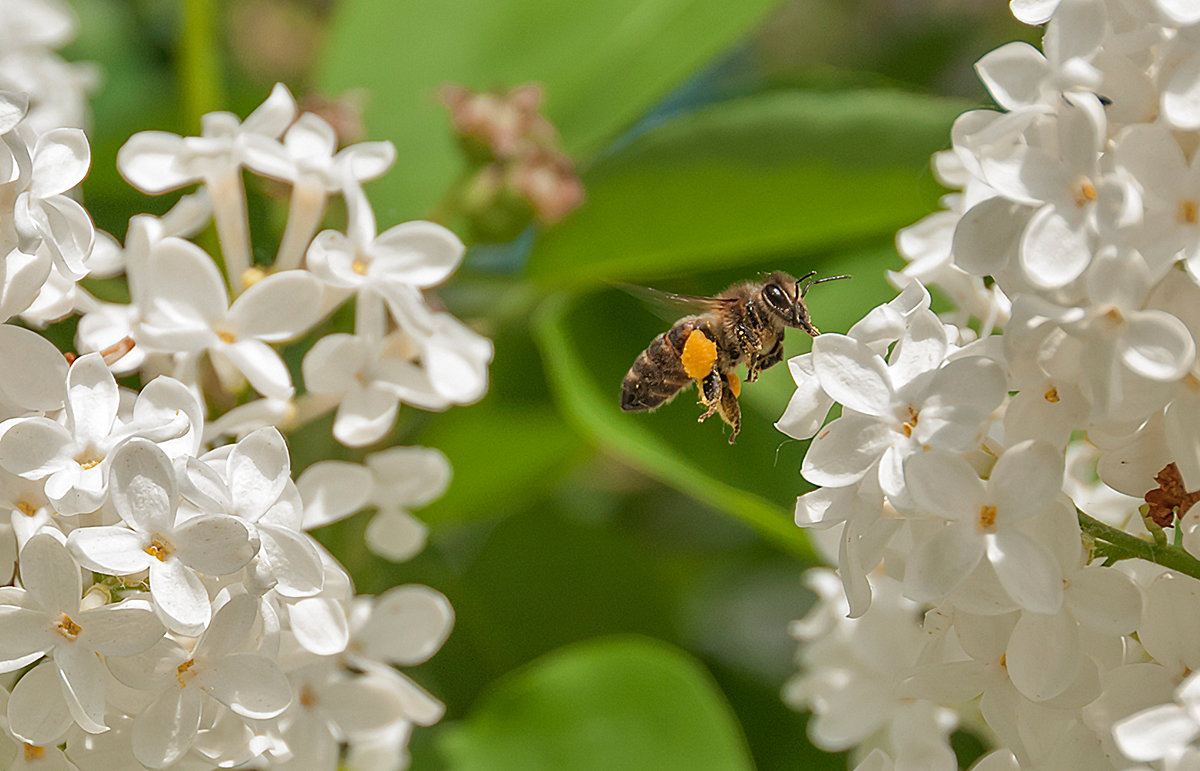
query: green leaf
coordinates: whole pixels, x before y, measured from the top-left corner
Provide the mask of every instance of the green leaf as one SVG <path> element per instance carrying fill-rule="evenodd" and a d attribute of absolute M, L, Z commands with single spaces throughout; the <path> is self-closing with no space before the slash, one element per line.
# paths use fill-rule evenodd
<path fill-rule="evenodd" d="M 593 438 L 604 450 L 653 477 L 749 525 L 776 546 L 810 561 L 818 561 L 803 532 L 793 524 L 794 498 L 811 488 L 797 473 L 808 443 L 790 439 L 773 428 L 796 388 L 784 363 L 767 371 L 755 383 L 744 385 L 740 399 L 743 415 L 742 430 L 733 446 L 728 443 L 728 431 L 715 416 L 703 425 L 695 424 L 700 412 L 693 388 L 683 392 L 675 401 L 651 413 L 625 413 L 619 409 L 620 383 L 639 351 L 668 326 L 630 296 L 612 289 L 573 298 L 565 293 L 550 297 L 536 315 L 534 330 L 551 386 L 562 410 L 581 432 Z M 844 331 L 870 308 L 895 295 L 884 279 L 884 264 L 897 259 L 891 245 L 842 254 L 823 261 L 773 263 L 770 267 L 802 272 L 810 268 L 851 273 L 855 279 L 821 286 L 808 297 L 815 324 L 827 331 Z M 797 330 L 790 330 L 784 345 L 788 359 L 809 349 L 810 337 Z M 724 279 L 704 284 L 705 293 L 713 293 L 731 282 Z"/>
<path fill-rule="evenodd" d="M 530 80 L 546 86 L 545 113 L 559 130 L 566 150 L 580 160 L 590 157 L 702 65 L 746 33 L 777 0 L 580 0 L 557 3 L 529 0 L 350 0 L 339 4 L 323 59 L 321 88 L 332 93 L 364 88 L 370 95 L 367 114 L 370 137 L 394 139 L 399 149 L 399 169 L 376 183 L 371 199 L 388 203 L 400 218 L 424 215 L 443 197 L 461 165 L 445 111 L 438 102 L 435 89 L 444 83 L 458 83 L 474 89 L 507 88 Z"/>
<path fill-rule="evenodd" d="M 565 222 L 539 237 L 528 264 L 528 276 L 547 286 L 583 285 L 606 279 L 633 280 L 759 262 L 768 254 L 808 254 L 892 236 L 930 211 L 943 191 L 929 172 L 929 155 L 947 144 L 951 123 L 964 107 L 960 102 L 884 90 L 770 92 L 720 103 L 681 116 L 643 136 L 584 175 L 588 202 Z"/>
<path fill-rule="evenodd" d="M 706 670 L 683 651 L 665 643 L 641 637 L 610 637 L 569 646 L 546 656 L 500 682 L 494 690 L 479 700 L 468 719 L 444 731 L 439 745 L 451 771 L 536 771 L 636 769 L 721 771 L 754 768 L 743 737 L 726 700 Z"/>
<path fill-rule="evenodd" d="M 437 416 L 420 436 L 420 442 L 439 449 L 446 454 L 453 468 L 454 480 L 444 496 L 416 514 L 434 528 L 471 521 L 498 517 L 529 500 L 534 500 L 550 491 L 561 476 L 591 449 L 565 424 L 549 404 L 516 405 L 499 403 L 494 398 L 476 407 L 460 408 Z"/>

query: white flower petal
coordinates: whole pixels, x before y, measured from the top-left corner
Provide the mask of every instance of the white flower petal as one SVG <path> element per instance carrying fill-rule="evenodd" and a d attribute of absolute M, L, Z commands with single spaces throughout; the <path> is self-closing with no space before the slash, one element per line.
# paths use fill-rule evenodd
<path fill-rule="evenodd" d="M 1008 525 L 1039 513 L 1052 503 L 1063 487 L 1064 456 L 1047 442 L 1027 440 L 1008 449 L 994 465 L 987 487 L 988 493 L 998 510 L 998 515 Z"/>
<path fill-rule="evenodd" d="M 65 546 L 57 539 L 47 533 L 34 535 L 20 551 L 21 578 L 26 590 L 37 605 L 50 614 L 64 613 L 73 614 L 78 610 L 82 589 L 82 580 L 79 567 Z"/>
<path fill-rule="evenodd" d="M 64 699 L 57 670 L 53 663 L 47 662 L 26 672 L 13 688 L 7 705 L 8 727 L 12 734 L 24 742 L 37 746 L 46 746 L 57 744 L 75 721 Z"/>
<path fill-rule="evenodd" d="M 287 87 L 281 83 L 276 83 L 267 99 L 242 122 L 241 130 L 274 138 L 280 137 L 296 117 L 296 102 Z"/>
<path fill-rule="evenodd" d="M 413 221 L 397 225 L 379 234 L 365 251 L 373 259 L 369 270 L 372 276 L 386 277 L 386 280 L 423 287 L 433 286 L 442 282 L 458 267 L 465 252 L 464 244 L 449 229 L 431 222 Z"/>
<path fill-rule="evenodd" d="M 356 643 L 367 657 L 387 661 L 398 666 L 411 666 L 425 661 L 437 651 L 448 636 L 453 625 L 454 611 L 444 596 L 429 587 L 417 585 L 407 585 L 390 589 L 376 599 L 368 623 L 356 636 Z"/>
<path fill-rule="evenodd" d="M 163 626 L 147 605 L 135 605 L 128 602 L 107 605 L 84 611 L 75 619 L 82 629 L 76 644 L 85 645 L 103 656 L 128 656 L 146 651 L 163 637 L 164 631 Z"/>
<path fill-rule="evenodd" d="M 1162 92 L 1161 105 L 1163 115 L 1171 125 L 1178 129 L 1189 130 L 1200 128 L 1200 52 L 1196 52 L 1187 57 L 1174 71 Z"/>
<path fill-rule="evenodd" d="M 973 532 L 974 524 L 955 522 L 940 528 L 934 536 L 919 543 L 908 560 L 904 578 L 904 596 L 919 602 L 938 602 L 957 587 L 979 563 L 984 553 L 984 541 Z"/>
<path fill-rule="evenodd" d="M 244 567 L 256 553 L 245 524 L 234 517 L 218 514 L 214 515 L 199 515 L 188 519 L 175 530 L 177 558 L 185 565 L 198 572 L 212 576 L 228 575 Z"/>
<path fill-rule="evenodd" d="M 1162 759 L 1174 749 L 1179 749 L 1191 743 L 1200 733 L 1200 727 L 1177 704 L 1163 704 L 1137 713 L 1116 723 L 1113 727 L 1113 735 L 1120 750 L 1134 761 L 1152 761 Z"/>
<path fill-rule="evenodd" d="M 38 137 L 33 156 L 33 163 L 31 191 L 39 199 L 63 193 L 77 186 L 86 175 L 90 166 L 90 149 L 86 136 L 82 130 L 73 128 L 58 128 L 45 132 Z"/>
<path fill-rule="evenodd" d="M 1173 670 L 1200 668 L 1200 649 L 1193 643 L 1200 638 L 1200 582 L 1186 576 L 1165 572 L 1157 577 L 1146 591 L 1141 623 L 1138 628 L 1138 638 L 1145 649 L 1156 661 Z"/>
<path fill-rule="evenodd" d="M 322 315 L 322 285 L 312 274 L 301 270 L 290 270 L 268 276 L 255 283 L 237 298 L 229 310 L 229 319 L 237 327 L 239 334 L 269 342 L 276 342 L 298 337 L 316 323 Z"/>
<path fill-rule="evenodd" d="M 1119 348 L 1121 360 L 1136 373 L 1150 379 L 1160 381 L 1174 381 L 1185 375 L 1195 361 L 1195 344 L 1187 327 L 1175 316 L 1165 311 L 1151 309 L 1128 313 L 1126 320 L 1125 334 L 1120 337 Z"/>
<path fill-rule="evenodd" d="M 119 400 L 117 385 L 111 372 L 98 352 L 79 357 L 71 366 L 68 373 L 66 402 L 69 425 L 76 437 L 85 442 L 102 443 L 108 438 L 116 418 Z"/>
<path fill-rule="evenodd" d="M 62 406 L 66 397 L 65 384 L 68 369 L 66 359 L 47 339 L 33 332 L 13 325 L 3 324 L 0 328 L 0 348 L 13 362 L 20 362 L 20 366 L 11 366 L 0 368 L 0 395 L 23 408 L 31 410 L 49 411 Z"/>
<path fill-rule="evenodd" d="M 352 390 L 359 385 L 358 375 L 368 366 L 368 357 L 371 353 L 371 347 L 367 340 L 349 334 L 335 333 L 323 337 L 314 344 L 304 356 L 302 370 L 305 386 L 309 392 L 339 394 Z"/>
<path fill-rule="evenodd" d="M 170 460 L 162 450 L 147 440 L 135 438 L 123 444 L 112 457 L 110 469 L 110 496 L 117 513 L 131 527 L 149 536 L 173 528 L 178 491 L 174 469 Z"/>
<path fill-rule="evenodd" d="M 986 535 L 987 555 L 1002 585 L 1015 602 L 1025 610 L 1046 614 L 1056 613 L 1063 603 L 1063 588 L 1061 572 L 1051 553 L 1043 546 L 1021 533 L 1011 532 Z"/>
<path fill-rule="evenodd" d="M 156 610 L 166 626 L 171 630 L 181 634 L 198 635 L 209 623 L 212 613 L 208 595 L 203 584 L 192 570 L 183 565 L 177 558 L 169 557 L 164 560 L 152 560 L 149 573 L 150 587 Z"/>
<path fill-rule="evenodd" d="M 0 438 L 0 465 L 10 472 L 28 479 L 40 479 L 65 468 L 78 465 L 67 455 L 74 443 L 70 433 L 58 423 L 47 418 L 35 417 L 10 422 Z"/>
<path fill-rule="evenodd" d="M 222 346 L 220 350 L 246 378 L 252 387 L 264 396 L 284 400 L 290 399 L 294 393 L 289 372 L 280 355 L 265 343 L 258 340 L 249 339 Z"/>
<path fill-rule="evenodd" d="M 1025 229 L 1020 245 L 1019 258 L 1024 274 L 1036 286 L 1049 289 L 1064 286 L 1082 274 L 1090 262 L 1091 254 L 1086 231 L 1081 222 L 1075 223 L 1068 221 L 1054 205 L 1043 206 L 1032 218 Z"/>
<path fill-rule="evenodd" d="M 834 400 L 823 391 L 812 367 L 811 354 L 805 354 L 789 360 L 788 365 L 797 387 L 790 399 L 784 413 L 775 424 L 778 430 L 796 439 L 809 439 L 820 429 L 826 418 Z"/>
<path fill-rule="evenodd" d="M 322 691 L 322 704 L 351 742 L 356 738 L 383 729 L 405 717 L 403 703 L 394 689 L 389 687 L 386 681 L 368 676 L 350 681 L 332 683 Z"/>
<path fill-rule="evenodd" d="M 814 370 L 825 392 L 836 401 L 857 412 L 876 417 L 888 415 L 892 409 L 893 391 L 890 377 L 884 361 L 868 347 L 854 339 L 840 334 L 826 333 L 813 340 L 813 360 Z"/>
<path fill-rule="evenodd" d="M 1076 622 L 1069 613 L 1043 614 L 1026 612 L 1022 614 L 1013 630 L 1006 652 L 1006 667 L 1012 682 L 1023 695 L 1034 701 L 1045 701 L 1062 693 L 1077 677 L 1081 660 Z"/>
<path fill-rule="evenodd" d="M 201 698 L 196 688 L 178 687 L 168 687 L 163 689 L 158 697 L 135 718 L 132 734 L 133 754 L 142 764 L 154 768 L 167 768 L 179 760 L 195 741 L 201 718 Z"/>
<path fill-rule="evenodd" d="M 1200 489 L 1200 435 L 1192 428 L 1199 424 L 1191 421 L 1200 420 L 1200 394 L 1187 393 L 1179 396 L 1167 406 L 1164 416 L 1164 425 L 1167 443 L 1172 461 L 1176 464 L 1182 478 L 1185 489 L 1191 491 Z M 1156 466 L 1152 473 L 1157 473 L 1165 463 Z"/>
<path fill-rule="evenodd" d="M 990 52 L 976 62 L 975 68 L 981 80 L 998 104 L 1009 111 L 1034 104 L 1039 101 L 1042 85 L 1049 72 L 1045 56 L 1031 45 L 1021 42 L 1010 42 Z"/>
<path fill-rule="evenodd" d="M 183 149 L 183 139 L 177 135 L 159 131 L 146 131 L 133 135 L 120 149 L 117 156 L 117 166 L 122 175 L 131 185 L 149 194 L 159 194 L 197 181 L 198 177 L 181 167 L 177 161 Z"/>
<path fill-rule="evenodd" d="M 371 491 L 372 484 L 370 472 L 361 465 L 342 461 L 328 460 L 312 464 L 302 473 L 296 483 L 304 502 L 304 529 L 313 529 L 347 517 L 365 506 Z"/>
<path fill-rule="evenodd" d="M 57 645 L 54 651 L 54 662 L 59 672 L 63 695 L 67 706 L 78 725 L 89 733 L 100 733 L 108 730 L 105 724 L 105 670 L 100 658 L 93 652 L 77 642 Z"/>
<path fill-rule="evenodd" d="M 909 458 L 904 468 L 905 478 L 914 501 L 925 511 L 950 520 L 964 519 L 973 522 L 985 502 L 985 486 L 969 463 L 959 455 L 935 449 L 915 454 Z"/>
<path fill-rule="evenodd" d="M 362 447 L 373 443 L 383 438 L 391 428 L 398 412 L 400 401 L 398 395 L 373 383 L 370 387 L 354 387 L 346 392 L 338 408 L 332 432 L 337 441 L 348 447 Z"/>
<path fill-rule="evenodd" d="M 1141 616 L 1142 602 L 1141 593 L 1127 576 L 1114 568 L 1090 565 L 1074 573 L 1069 577 L 1064 596 L 1064 603 L 1073 616 L 1082 623 L 1099 632 L 1110 635 L 1123 635 L 1131 633 L 1137 626 Z"/>
<path fill-rule="evenodd" d="M 935 369 L 943 363 L 948 347 L 945 329 L 940 319 L 930 310 L 921 310 L 912 314 L 908 321 L 907 329 L 896 345 L 890 358 L 888 375 L 893 388 L 898 390 L 922 374 Z"/>
<path fill-rule="evenodd" d="M 119 576 L 133 574 L 148 569 L 152 557 L 144 550 L 149 544 L 150 536 L 121 526 L 95 526 L 76 529 L 69 534 L 67 544 L 83 567 L 91 570 Z"/>
<path fill-rule="evenodd" d="M 350 638 L 350 633 L 345 611 L 342 604 L 336 600 L 323 597 L 312 597 L 301 599 L 286 605 L 290 628 L 298 641 L 306 650 L 320 656 L 335 655 L 345 650 Z"/>
<path fill-rule="evenodd" d="M 879 421 L 868 416 L 854 415 L 845 415 L 831 422 L 813 439 L 802 463 L 801 473 L 804 478 L 813 484 L 830 487 L 843 487 L 859 481 L 896 438 L 896 434 Z"/>
<path fill-rule="evenodd" d="M 383 510 L 371 518 L 364 535 L 368 547 L 373 553 L 395 562 L 401 562 L 412 558 L 424 548 L 428 535 L 428 527 L 422 522 L 406 512 L 398 510 Z"/>
<path fill-rule="evenodd" d="M 290 683 L 273 660 L 261 655 L 250 653 L 232 653 L 210 662 L 209 670 L 198 676 L 197 681 L 212 697 L 229 707 L 235 714 L 254 719 L 265 719 L 280 714 L 291 703 L 292 695 Z"/>
<path fill-rule="evenodd" d="M 305 534 L 260 522 L 258 529 L 261 540 L 261 556 L 266 559 L 277 582 L 275 590 L 284 597 L 307 597 L 317 594 L 323 588 L 324 572 L 319 553 Z"/>
<path fill-rule="evenodd" d="M 286 442 L 277 429 L 268 427 L 253 432 L 240 440 L 231 452 L 227 464 L 227 473 L 232 501 L 238 513 L 248 521 L 257 521 L 278 500 L 290 479 L 290 460 Z"/>

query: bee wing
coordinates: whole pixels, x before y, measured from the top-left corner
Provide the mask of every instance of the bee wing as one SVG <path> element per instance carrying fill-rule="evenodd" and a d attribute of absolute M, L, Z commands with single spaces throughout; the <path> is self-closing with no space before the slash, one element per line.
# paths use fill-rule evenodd
<path fill-rule="evenodd" d="M 616 284 L 619 288 L 646 303 L 660 316 L 667 320 L 673 320 L 681 315 L 702 313 L 723 307 L 728 304 L 736 302 L 734 298 L 723 298 L 675 293 L 648 287 L 623 284 Z"/>

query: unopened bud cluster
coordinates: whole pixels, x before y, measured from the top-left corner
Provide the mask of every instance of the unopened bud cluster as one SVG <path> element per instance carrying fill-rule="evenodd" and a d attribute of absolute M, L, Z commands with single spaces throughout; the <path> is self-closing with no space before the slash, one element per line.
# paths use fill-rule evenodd
<path fill-rule="evenodd" d="M 474 233 L 483 241 L 510 241 L 533 221 L 552 226 L 583 203 L 584 192 L 571 160 L 560 148 L 557 130 L 539 113 L 544 96 L 540 85 L 522 84 L 505 92 L 472 92 L 461 86 L 451 85 L 441 88 L 441 95 L 468 166 L 463 182 L 456 192 L 456 206 L 467 218 Z"/>

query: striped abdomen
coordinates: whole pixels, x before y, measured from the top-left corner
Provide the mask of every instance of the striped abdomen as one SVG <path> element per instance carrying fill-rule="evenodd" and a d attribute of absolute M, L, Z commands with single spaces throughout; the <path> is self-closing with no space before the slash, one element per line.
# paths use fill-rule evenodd
<path fill-rule="evenodd" d="M 685 344 L 695 327 L 693 321 L 684 319 L 666 332 L 655 337 L 644 351 L 639 355 L 626 375 L 622 383 L 621 408 L 627 411 L 640 411 L 654 409 L 670 400 L 693 379 L 685 370 L 681 357 Z"/>

